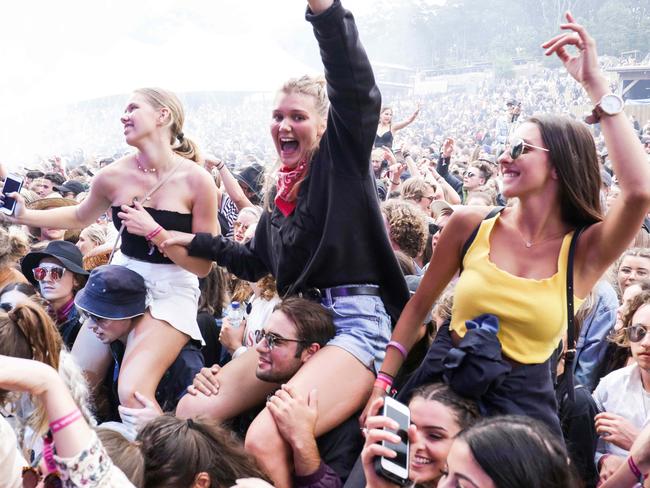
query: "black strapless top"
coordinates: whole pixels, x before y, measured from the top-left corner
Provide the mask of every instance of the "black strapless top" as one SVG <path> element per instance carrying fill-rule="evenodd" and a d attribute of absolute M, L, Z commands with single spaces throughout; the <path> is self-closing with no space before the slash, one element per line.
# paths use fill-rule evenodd
<path fill-rule="evenodd" d="M 144 237 L 131 234 L 125 229 L 122 234 L 121 241 L 121 252 L 125 255 L 140 260 L 152 263 L 163 264 L 173 264 L 171 260 L 161 254 L 154 245 L 152 252 L 148 242 Z M 154 220 L 166 230 L 174 230 L 188 233 L 192 232 L 192 213 L 182 213 L 166 210 L 161 210 L 145 207 L 145 210 L 152 216 Z M 114 224 L 118 232 L 123 222 L 117 215 L 121 208 L 117 206 L 112 206 L 112 216 Z"/>
<path fill-rule="evenodd" d="M 393 142 L 393 134 L 391 130 L 389 130 L 380 136 L 376 134 L 374 145 L 375 148 L 380 148 L 384 146 L 389 147 L 387 148 L 392 148 Z"/>

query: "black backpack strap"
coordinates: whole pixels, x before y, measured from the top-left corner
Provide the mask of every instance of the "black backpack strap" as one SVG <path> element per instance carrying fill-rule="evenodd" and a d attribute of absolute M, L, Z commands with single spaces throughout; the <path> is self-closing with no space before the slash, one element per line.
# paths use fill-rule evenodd
<path fill-rule="evenodd" d="M 473 231 L 463 245 L 461 252 L 460 261 L 460 269 L 459 273 L 463 273 L 463 261 L 466 254 L 469 248 L 475 239 L 478 232 L 480 228 L 481 224 L 479 224 Z M 494 217 L 503 211 L 504 206 L 500 206 L 492 209 L 484 218 L 481 223 Z"/>
<path fill-rule="evenodd" d="M 567 382 L 567 393 L 570 400 L 574 401 L 575 397 L 574 392 L 574 383 L 573 364 L 575 359 L 576 349 L 575 327 L 574 320 L 574 287 L 573 276 L 575 252 L 580 235 L 584 231 L 585 227 L 580 227 L 575 230 L 571 241 L 567 261 L 566 291 L 567 307 L 567 345 L 564 360 L 564 376 Z"/>

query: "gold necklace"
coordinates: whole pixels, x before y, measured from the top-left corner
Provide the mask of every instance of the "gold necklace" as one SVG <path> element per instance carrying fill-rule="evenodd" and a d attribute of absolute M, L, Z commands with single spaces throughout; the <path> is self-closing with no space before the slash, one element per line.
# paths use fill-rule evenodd
<path fill-rule="evenodd" d="M 139 158 L 139 154 L 136 154 L 135 157 L 136 162 L 139 170 L 145 173 L 154 173 L 158 170 L 154 167 L 155 168 L 146 168 L 141 165 Z"/>

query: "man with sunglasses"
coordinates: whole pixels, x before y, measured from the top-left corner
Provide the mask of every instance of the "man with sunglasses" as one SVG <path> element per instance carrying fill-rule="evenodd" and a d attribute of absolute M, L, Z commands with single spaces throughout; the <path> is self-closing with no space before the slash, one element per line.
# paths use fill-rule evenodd
<path fill-rule="evenodd" d="M 89 274 L 82 266 L 82 254 L 74 244 L 66 241 L 51 241 L 43 251 L 28 253 L 21 262 L 21 270 L 23 274 L 39 291 L 43 299 L 47 301 L 49 311 L 55 321 L 59 331 L 67 348 L 71 350 L 81 327 L 77 311 L 74 306 L 74 298 L 77 291 L 83 287 Z"/>
<path fill-rule="evenodd" d="M 305 481 L 317 478 L 325 483 L 320 486 L 340 486 L 340 478 L 346 478 L 362 446 L 356 414 L 337 427 L 316 440 L 314 436 L 316 394 L 312 392 L 309 398 L 301 398 L 291 386 L 286 385 L 302 366 L 336 334 L 330 313 L 318 303 L 297 297 L 291 297 L 285 299 L 277 305 L 264 328 L 255 333 L 258 357 L 256 377 L 265 382 L 284 385 L 267 398 L 266 408 L 272 414 L 281 435 L 293 449 L 295 474 L 294 486 L 304 486 Z M 218 367 L 202 369 L 188 389 L 190 395 L 204 394 L 210 396 L 219 390 Z M 237 428 L 243 435 L 258 410 L 237 418 Z M 183 415 L 180 403 L 177 415 Z"/>

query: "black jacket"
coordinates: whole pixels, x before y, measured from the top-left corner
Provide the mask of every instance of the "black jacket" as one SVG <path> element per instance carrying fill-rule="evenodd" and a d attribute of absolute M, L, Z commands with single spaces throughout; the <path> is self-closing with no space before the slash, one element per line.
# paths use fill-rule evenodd
<path fill-rule="evenodd" d="M 369 61 L 360 42 L 352 15 L 336 0 L 332 7 L 317 16 L 307 11 L 306 19 L 312 23 L 324 66 L 330 105 L 326 130 L 321 139 L 319 149 L 312 159 L 308 175 L 301 186 L 295 211 L 286 218 L 277 208 L 263 213 L 253 239 L 245 245 L 240 245 L 220 236 L 214 237 L 208 234 L 198 234 L 189 248 L 190 255 L 211 258 L 242 279 L 254 282 L 269 272 L 275 277 L 280 295 L 292 294 L 313 287 L 323 288 L 349 284 L 378 284 L 388 312 L 395 321 L 409 297 L 408 290 L 388 240 L 379 208 L 375 184 L 369 161 L 378 122 L 381 99 Z"/>

